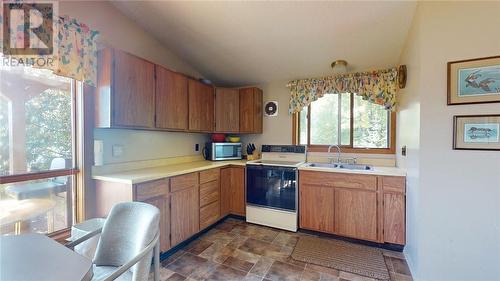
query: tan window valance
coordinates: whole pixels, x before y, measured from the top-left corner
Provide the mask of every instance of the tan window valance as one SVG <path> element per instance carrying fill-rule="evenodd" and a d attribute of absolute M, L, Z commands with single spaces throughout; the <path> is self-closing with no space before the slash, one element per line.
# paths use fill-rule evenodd
<path fill-rule="evenodd" d="M 327 94 L 354 93 L 373 103 L 384 106 L 388 110 L 395 111 L 396 107 L 396 95 L 398 88 L 398 68 L 387 69 L 365 72 L 353 73 L 331 76 L 320 78 L 303 79 L 290 81 L 287 85 L 291 92 L 289 108 L 289 114 L 300 112 L 305 107 Z"/>

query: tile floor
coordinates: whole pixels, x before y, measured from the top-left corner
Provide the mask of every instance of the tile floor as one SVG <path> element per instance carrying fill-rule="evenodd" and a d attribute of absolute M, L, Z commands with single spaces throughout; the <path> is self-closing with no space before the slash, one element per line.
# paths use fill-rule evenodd
<path fill-rule="evenodd" d="M 160 280 L 167 280 L 288 280 L 293 281 L 298 280 L 341 281 L 348 280 L 355 281 L 375 280 L 369 278 L 333 269 L 305 263 L 293 260 L 290 256 L 297 241 L 300 236 L 310 234 L 295 233 L 249 224 L 239 220 L 229 218 L 202 236 L 174 254 L 162 262 Z M 401 253 L 384 250 L 384 257 L 391 276 L 392 281 L 403 281 L 412 280 L 406 261 Z"/>

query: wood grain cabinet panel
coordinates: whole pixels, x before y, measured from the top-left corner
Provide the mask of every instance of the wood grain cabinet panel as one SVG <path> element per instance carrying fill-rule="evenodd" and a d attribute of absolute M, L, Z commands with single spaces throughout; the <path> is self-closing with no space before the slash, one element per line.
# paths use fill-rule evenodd
<path fill-rule="evenodd" d="M 156 206 L 160 211 L 160 251 L 162 252 L 166 251 L 171 248 L 170 241 L 170 219 L 169 198 L 168 179 L 164 179 L 155 181 L 143 183 L 135 185 L 135 193 L 136 195 L 134 201 L 138 201 L 147 203 Z"/>
<path fill-rule="evenodd" d="M 200 180 L 200 184 L 206 183 L 212 181 L 219 180 L 220 176 L 220 169 L 216 168 L 218 169 L 213 169 L 202 171 L 199 174 Z"/>
<path fill-rule="evenodd" d="M 186 76 L 166 69 L 160 66 L 156 65 L 156 77 L 155 81 L 156 89 L 156 117 L 155 124 L 156 128 L 176 130 L 188 130 L 188 80 Z"/>
<path fill-rule="evenodd" d="M 405 196 L 400 194 L 386 193 L 384 196 L 384 242 L 385 242 L 403 245 L 405 244 Z"/>
<path fill-rule="evenodd" d="M 190 173 L 183 175 L 177 176 L 170 178 L 170 190 L 171 192 L 175 192 L 183 189 L 190 188 L 193 186 L 198 185 L 199 179 L 198 181 L 199 175 L 198 173 Z"/>
<path fill-rule="evenodd" d="M 112 82 L 99 81 L 110 87 L 110 100 L 103 103 L 98 103 L 100 106 L 109 107 L 106 109 L 111 111 L 111 122 L 110 127 L 123 127 L 154 128 L 154 115 L 155 109 L 154 102 L 155 96 L 154 64 L 119 50 L 106 49 L 104 52 L 111 52 L 112 55 L 106 56 L 112 61 L 104 62 L 99 62 L 111 64 L 109 78 Z"/>
<path fill-rule="evenodd" d="M 263 126 L 262 121 L 263 123 L 262 112 L 263 114 L 262 103 L 263 95 L 262 90 L 254 87 L 249 88 L 243 88 L 239 90 L 240 96 L 239 95 L 240 103 L 240 129 L 239 127 L 241 133 L 262 133 Z"/>
<path fill-rule="evenodd" d="M 220 203 L 221 202 L 217 201 L 200 208 L 200 229 L 203 229 L 218 221 L 220 217 Z"/>
<path fill-rule="evenodd" d="M 246 212 L 245 189 L 245 167 L 229 167 L 221 169 L 221 215 L 234 214 L 238 215 L 245 216 Z"/>
<path fill-rule="evenodd" d="M 217 88 L 215 94 L 215 132 L 232 133 L 238 133 L 240 124 L 240 112 L 239 89 Z"/>
<path fill-rule="evenodd" d="M 335 217 L 335 233 L 341 235 L 359 239 L 377 241 L 377 199 L 376 192 L 363 191 L 352 189 L 335 189 L 334 201 Z"/>
<path fill-rule="evenodd" d="M 189 79 L 188 82 L 189 104 L 189 130 L 192 131 L 206 132 L 210 132 L 214 131 L 214 89 L 212 86 L 204 84 L 195 80 Z"/>
<path fill-rule="evenodd" d="M 217 180 L 205 183 L 204 183 L 200 185 L 200 207 L 202 207 L 206 205 L 220 200 L 220 187 L 219 182 L 220 181 Z"/>
<path fill-rule="evenodd" d="M 191 187 L 179 190 L 170 194 L 171 214 L 171 245 L 174 246 L 187 239 L 199 231 L 199 187 L 197 185 Z"/>
<path fill-rule="evenodd" d="M 326 186 L 310 185 L 307 183 L 301 182 L 299 190 L 300 196 L 299 204 L 300 216 L 299 216 L 301 228 L 330 233 L 334 233 L 334 188 Z"/>

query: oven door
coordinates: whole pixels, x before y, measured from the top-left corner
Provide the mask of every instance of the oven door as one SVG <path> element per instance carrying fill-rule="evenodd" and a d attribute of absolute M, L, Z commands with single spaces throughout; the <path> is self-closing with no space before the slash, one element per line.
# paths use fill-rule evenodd
<path fill-rule="evenodd" d="M 296 168 L 261 165 L 247 165 L 246 171 L 247 176 L 246 195 L 247 204 L 272 208 L 289 211 L 296 211 L 297 205 L 296 179 L 297 177 Z"/>

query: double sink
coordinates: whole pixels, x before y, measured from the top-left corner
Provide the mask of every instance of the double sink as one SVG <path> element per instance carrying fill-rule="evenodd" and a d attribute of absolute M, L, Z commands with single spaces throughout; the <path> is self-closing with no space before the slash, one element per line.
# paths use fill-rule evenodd
<path fill-rule="evenodd" d="M 306 163 L 306 167 L 330 168 L 335 169 L 361 170 L 370 171 L 372 171 L 374 167 L 369 165 L 355 164 L 335 163 Z"/>

